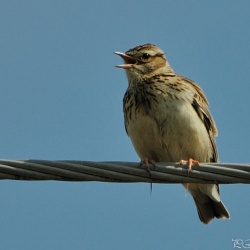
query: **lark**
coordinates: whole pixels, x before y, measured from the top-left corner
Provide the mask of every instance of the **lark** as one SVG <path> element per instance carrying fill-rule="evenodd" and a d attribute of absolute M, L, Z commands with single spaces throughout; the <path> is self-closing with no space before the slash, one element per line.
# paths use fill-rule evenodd
<path fill-rule="evenodd" d="M 217 135 L 217 128 L 208 107 L 208 101 L 202 89 L 193 81 L 174 72 L 167 60 L 164 52 L 156 46 L 152 44 L 143 44 L 135 47 L 124 53 L 114 52 L 124 60 L 124 64 L 116 66 L 126 70 L 128 81 L 128 87 L 123 100 L 123 105 L 125 128 L 140 159 L 147 167 L 149 163 L 158 162 L 178 162 L 183 159 L 188 160 L 189 170 L 193 163 L 203 162 L 201 163 L 215 162 L 219 161 L 215 138 Z M 189 183 L 188 190 L 192 196 L 195 202 L 200 220 L 207 225 L 213 218 L 231 218 L 221 200 L 219 192 L 219 185 L 215 184 L 205 184 Z"/>

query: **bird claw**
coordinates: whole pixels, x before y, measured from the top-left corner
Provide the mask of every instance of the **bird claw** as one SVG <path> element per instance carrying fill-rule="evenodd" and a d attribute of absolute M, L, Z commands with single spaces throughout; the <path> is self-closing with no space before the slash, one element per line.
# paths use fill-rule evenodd
<path fill-rule="evenodd" d="M 199 161 L 195 160 L 191 158 L 187 159 L 189 160 L 182 160 L 179 162 L 179 166 L 183 164 L 187 164 L 188 166 L 187 165 L 188 174 L 188 176 L 191 170 L 192 172 L 192 166 L 193 164 L 198 165 L 199 165 Z M 185 183 L 184 185 L 187 191 L 189 190 L 189 183 Z"/>
<path fill-rule="evenodd" d="M 155 169 L 155 161 L 147 158 L 144 158 L 140 163 L 140 167 L 143 167 L 149 174 L 149 175 L 151 179 L 150 165 L 154 167 L 152 168 Z M 152 193 L 152 181 L 150 184 L 150 193 Z"/>

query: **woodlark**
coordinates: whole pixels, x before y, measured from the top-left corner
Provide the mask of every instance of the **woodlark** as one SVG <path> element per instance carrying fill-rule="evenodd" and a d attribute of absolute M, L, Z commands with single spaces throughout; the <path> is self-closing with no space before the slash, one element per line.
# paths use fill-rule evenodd
<path fill-rule="evenodd" d="M 200 87 L 194 82 L 189 79 L 175 73 L 168 63 L 164 52 L 156 46 L 151 44 L 144 44 L 133 48 L 124 53 L 118 52 L 114 52 L 121 57 L 126 64 L 116 66 L 126 70 L 128 81 L 128 87 L 123 100 L 123 106 L 125 125 L 126 131 L 132 141 L 134 147 L 141 160 L 147 165 L 150 162 L 177 162 L 183 159 L 189 159 L 190 167 L 193 159 L 203 163 L 210 162 L 218 162 L 218 154 L 214 137 L 217 136 L 217 129 L 214 121 L 209 111 L 207 98 Z M 227 210 L 224 206 L 220 198 L 219 191 L 219 185 L 215 184 L 203 184 L 189 183 L 188 190 L 192 195 L 195 202 L 200 220 L 207 225 L 214 217 L 219 218 L 229 218 L 230 216 Z"/>

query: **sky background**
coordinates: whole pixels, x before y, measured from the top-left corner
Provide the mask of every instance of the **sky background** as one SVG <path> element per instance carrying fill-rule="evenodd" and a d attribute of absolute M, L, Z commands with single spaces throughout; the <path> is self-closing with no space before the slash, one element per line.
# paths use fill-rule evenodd
<path fill-rule="evenodd" d="M 171 65 L 176 72 L 197 82 L 205 92 L 210 102 L 210 109 L 215 119 L 219 132 L 217 143 L 221 162 L 250 163 L 250 115 L 250 69 L 250 0 L 223 0 L 197 1 L 192 0 L 150 1 L 141 0 L 135 1 L 53 1 L 49 0 L 11 1 L 3 0 L 0 4 L 0 116 L 0 159 L 84 160 L 93 161 L 125 161 L 140 162 L 124 129 L 122 107 L 122 99 L 127 87 L 127 81 L 124 70 L 113 67 L 123 61 L 112 52 L 125 51 L 139 44 L 154 43 L 164 50 Z M 1 180 L 0 185 L 0 249 L 107 249 L 111 250 L 154 249 L 233 249 L 233 239 L 250 239 L 249 213 L 250 185 L 221 185 L 221 198 L 231 214 L 231 220 L 214 220 L 210 225 L 204 225 L 199 220 L 193 200 L 179 184 L 154 185 L 151 196 L 149 183 L 119 184 L 93 182 L 83 183 L 47 181 L 35 182 Z"/>

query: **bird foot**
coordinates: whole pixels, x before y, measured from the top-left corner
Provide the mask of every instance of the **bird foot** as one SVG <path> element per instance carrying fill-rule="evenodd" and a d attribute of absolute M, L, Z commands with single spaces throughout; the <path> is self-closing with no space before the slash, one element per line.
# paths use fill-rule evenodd
<path fill-rule="evenodd" d="M 183 164 L 188 164 L 187 170 L 188 168 L 188 173 L 189 175 L 190 171 L 192 171 L 192 165 L 195 164 L 195 165 L 199 165 L 199 161 L 195 160 L 191 158 L 190 158 L 186 161 L 187 160 L 182 160 L 179 162 L 179 166 Z"/>
<path fill-rule="evenodd" d="M 199 161 L 195 160 L 191 158 L 190 158 L 186 161 L 187 160 L 182 160 L 179 162 L 179 166 L 183 164 L 188 164 L 188 168 L 187 166 L 188 172 L 188 176 L 191 170 L 192 172 L 192 166 L 193 164 L 198 165 L 199 165 Z M 189 187 L 189 183 L 186 183 L 184 184 L 187 191 L 188 191 Z"/>
<path fill-rule="evenodd" d="M 146 170 L 150 172 L 150 163 L 153 167 L 154 170 L 155 168 L 155 161 L 147 158 L 144 158 L 140 163 L 140 167 L 142 167 L 146 168 Z"/>

